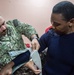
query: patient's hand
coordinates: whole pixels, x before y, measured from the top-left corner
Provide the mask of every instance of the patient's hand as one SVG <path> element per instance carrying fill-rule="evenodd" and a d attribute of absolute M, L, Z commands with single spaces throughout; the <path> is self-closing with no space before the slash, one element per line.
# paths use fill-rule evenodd
<path fill-rule="evenodd" d="M 0 75 L 11 75 L 12 73 L 12 68 L 9 68 L 5 67 L 1 70 Z"/>
<path fill-rule="evenodd" d="M 29 68 L 36 74 L 40 74 L 41 70 L 37 69 L 36 65 L 34 65 L 33 61 L 30 61 L 26 63 L 25 66 Z"/>
<path fill-rule="evenodd" d="M 12 73 L 12 67 L 14 66 L 14 62 L 12 61 L 10 62 L 3 67 L 3 69 L 1 69 L 0 74 L 1 75 L 11 75 Z"/>

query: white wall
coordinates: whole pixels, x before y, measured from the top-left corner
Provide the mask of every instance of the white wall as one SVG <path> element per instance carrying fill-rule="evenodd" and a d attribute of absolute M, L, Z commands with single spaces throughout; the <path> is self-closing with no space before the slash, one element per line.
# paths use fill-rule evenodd
<path fill-rule="evenodd" d="M 24 21 L 23 22 L 31 24 L 34 28 L 35 26 L 35 28 L 37 31 L 40 37 L 44 32 L 45 28 L 49 26 L 50 24 L 50 19 L 51 11 L 53 6 L 60 1 L 63 1 L 61 0 L 42 0 L 45 1 L 44 6 L 41 6 L 41 7 L 33 5 L 31 1 L 33 0 L 0 0 L 0 15 L 2 16 L 7 20 L 16 18 L 20 20 L 20 21 Z M 74 0 L 68 0 L 70 1 L 74 3 Z"/>

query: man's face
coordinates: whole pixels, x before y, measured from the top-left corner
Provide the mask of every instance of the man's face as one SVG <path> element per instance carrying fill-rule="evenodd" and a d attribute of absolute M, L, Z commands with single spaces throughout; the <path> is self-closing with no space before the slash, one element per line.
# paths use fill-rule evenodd
<path fill-rule="evenodd" d="M 6 28 L 5 19 L 4 21 L 3 17 L 0 16 L 0 36 L 4 36 L 6 33 Z"/>
<path fill-rule="evenodd" d="M 69 26 L 68 23 L 62 15 L 63 14 L 58 14 L 52 13 L 51 18 L 51 23 L 53 28 L 56 33 L 60 35 L 67 34 L 69 30 Z"/>

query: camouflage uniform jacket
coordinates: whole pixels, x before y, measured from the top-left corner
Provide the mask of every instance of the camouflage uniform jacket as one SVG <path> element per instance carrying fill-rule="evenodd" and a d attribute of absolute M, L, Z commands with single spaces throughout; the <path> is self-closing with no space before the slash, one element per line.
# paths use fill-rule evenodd
<path fill-rule="evenodd" d="M 10 51 L 16 50 L 20 50 L 23 49 L 21 50 L 25 49 L 25 46 L 23 42 L 21 34 L 22 35 L 23 34 L 30 39 L 31 35 L 33 34 L 37 34 L 34 28 L 30 25 L 23 23 L 22 23 L 16 19 L 11 21 L 6 22 L 7 26 L 7 34 L 5 36 L 1 37 L 0 38 L 0 64 L 4 64 L 3 65 L 11 61 L 13 58 L 10 57 L 8 53 Z"/>

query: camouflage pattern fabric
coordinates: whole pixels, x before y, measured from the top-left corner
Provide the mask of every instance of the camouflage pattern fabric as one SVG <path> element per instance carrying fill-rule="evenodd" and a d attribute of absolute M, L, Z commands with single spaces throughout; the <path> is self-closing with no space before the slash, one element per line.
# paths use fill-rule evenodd
<path fill-rule="evenodd" d="M 16 57 L 11 58 L 8 53 L 10 51 L 17 50 L 21 50 L 25 49 L 25 46 L 23 42 L 21 34 L 22 35 L 23 34 L 30 39 L 31 35 L 33 34 L 37 34 L 35 30 L 31 25 L 27 24 L 21 22 L 16 19 L 15 20 L 9 21 L 6 22 L 7 26 L 7 34 L 5 36 L 1 37 L 0 38 L 0 64 L 3 64 L 4 65 L 11 61 L 11 60 L 15 58 Z M 16 23 L 16 25 L 12 22 L 15 21 Z"/>

